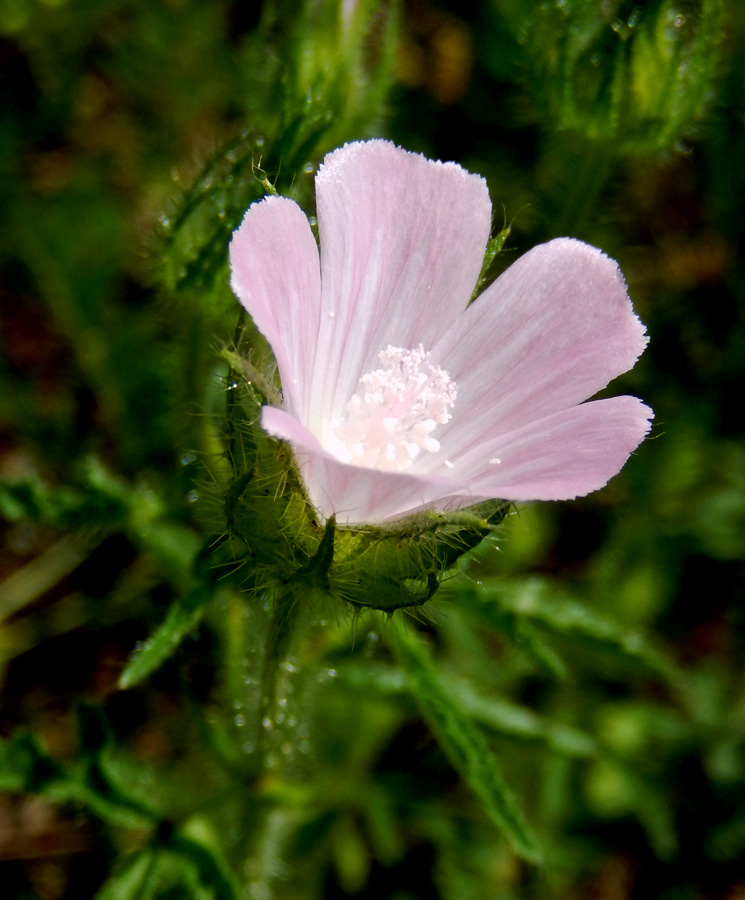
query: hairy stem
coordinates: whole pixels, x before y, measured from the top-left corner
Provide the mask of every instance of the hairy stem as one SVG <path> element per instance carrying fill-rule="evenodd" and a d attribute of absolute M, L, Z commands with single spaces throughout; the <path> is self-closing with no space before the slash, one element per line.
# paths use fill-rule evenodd
<path fill-rule="evenodd" d="M 327 522 L 322 539 L 314 556 L 287 581 L 277 585 L 274 592 L 271 618 L 267 635 L 260 681 L 260 692 L 257 712 L 258 758 L 263 769 L 267 747 L 269 733 L 273 730 L 279 691 L 282 685 L 281 666 L 287 659 L 301 606 L 309 606 L 314 592 L 329 590 L 328 574 L 333 560 L 334 542 L 336 531 L 335 520 L 332 516 Z"/>

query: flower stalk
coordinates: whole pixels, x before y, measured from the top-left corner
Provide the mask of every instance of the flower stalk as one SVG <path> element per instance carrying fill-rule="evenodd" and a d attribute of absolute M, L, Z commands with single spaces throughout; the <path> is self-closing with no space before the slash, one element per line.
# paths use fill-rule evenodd
<path fill-rule="evenodd" d="M 267 748 L 267 734 L 273 730 L 281 683 L 281 666 L 286 661 L 295 632 L 299 612 L 310 605 L 314 594 L 329 591 L 329 572 L 333 559 L 335 527 L 333 517 L 327 524 L 315 555 L 283 583 L 277 584 L 273 592 L 271 617 L 265 647 L 260 680 L 259 702 L 257 712 L 257 734 L 259 738 L 259 751 L 262 762 Z"/>

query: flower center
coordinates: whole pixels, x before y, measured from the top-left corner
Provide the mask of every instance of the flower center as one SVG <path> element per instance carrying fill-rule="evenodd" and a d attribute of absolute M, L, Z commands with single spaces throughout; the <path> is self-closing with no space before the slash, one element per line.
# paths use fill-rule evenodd
<path fill-rule="evenodd" d="M 381 368 L 362 376 L 360 380 L 363 390 L 354 394 L 346 407 L 347 417 L 334 425 L 333 434 L 342 443 L 333 451 L 343 461 L 366 467 L 389 471 L 402 471 L 410 467 L 422 450 L 432 453 L 439 450 L 440 444 L 432 435 L 438 424 L 445 424 L 451 417 L 449 411 L 455 404 L 456 387 L 447 372 L 429 362 L 430 355 L 421 345 L 413 350 L 390 346 L 379 354 Z"/>

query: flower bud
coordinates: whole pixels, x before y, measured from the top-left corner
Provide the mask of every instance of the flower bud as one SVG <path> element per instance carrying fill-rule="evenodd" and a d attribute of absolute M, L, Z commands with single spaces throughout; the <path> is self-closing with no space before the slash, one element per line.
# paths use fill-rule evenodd
<path fill-rule="evenodd" d="M 575 132 L 590 141 L 613 145 L 615 151 L 632 154 L 646 154 L 671 148 L 695 126 L 705 110 L 718 60 L 722 29 L 722 5 L 720 0 L 700 0 L 684 7 L 673 0 L 636 6 L 628 16 L 621 17 L 619 4 L 603 4 L 603 12 L 594 4 L 569 0 L 554 4 L 542 4 L 538 10 L 532 7 L 518 37 L 533 58 L 533 84 L 537 102 L 547 107 L 557 129 Z"/>

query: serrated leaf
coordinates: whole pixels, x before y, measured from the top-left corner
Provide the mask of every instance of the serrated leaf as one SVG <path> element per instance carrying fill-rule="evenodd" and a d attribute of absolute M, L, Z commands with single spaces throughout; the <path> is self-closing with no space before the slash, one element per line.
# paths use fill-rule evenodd
<path fill-rule="evenodd" d="M 425 647 L 407 634 L 404 627 L 397 625 L 395 629 L 395 638 L 391 644 L 407 674 L 410 688 L 424 716 L 450 762 L 477 796 L 485 812 L 492 821 L 507 837 L 516 853 L 530 862 L 538 864 L 542 858 L 541 848 L 504 779 L 498 760 L 481 732 L 444 684 Z"/>
<path fill-rule="evenodd" d="M 206 604 L 212 596 L 212 586 L 200 584 L 194 587 L 184 598 L 172 604 L 165 620 L 134 654 L 120 676 L 118 685 L 122 689 L 127 689 L 137 685 L 163 664 L 178 648 L 185 637 L 194 630 L 202 618 Z"/>

